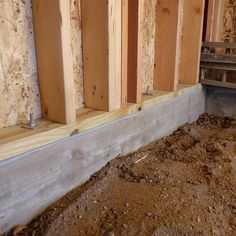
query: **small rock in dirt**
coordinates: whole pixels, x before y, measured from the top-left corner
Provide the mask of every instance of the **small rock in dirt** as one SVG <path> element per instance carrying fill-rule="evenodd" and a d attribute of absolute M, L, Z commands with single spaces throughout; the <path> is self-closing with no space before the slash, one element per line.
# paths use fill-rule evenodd
<path fill-rule="evenodd" d="M 125 224 L 123 224 L 123 228 L 126 229 L 129 227 Z"/>
<path fill-rule="evenodd" d="M 111 208 L 111 210 L 115 215 L 117 212 L 118 211 L 114 208 Z"/>
<path fill-rule="evenodd" d="M 214 229 L 212 230 L 213 236 L 218 235 L 220 235 L 220 232 L 217 230 Z"/>
<path fill-rule="evenodd" d="M 13 236 L 16 236 L 24 230 L 26 229 L 26 226 L 24 225 L 17 225 L 13 230 Z"/>
<path fill-rule="evenodd" d="M 209 214 L 211 212 L 212 208 L 210 205 L 208 208 Z"/>
<path fill-rule="evenodd" d="M 111 232 L 109 232 L 105 235 L 108 236 L 115 236 L 115 234 L 112 230 Z"/>
<path fill-rule="evenodd" d="M 146 181 L 146 179 L 144 178 L 142 178 L 138 181 L 141 183 L 145 183 Z"/>

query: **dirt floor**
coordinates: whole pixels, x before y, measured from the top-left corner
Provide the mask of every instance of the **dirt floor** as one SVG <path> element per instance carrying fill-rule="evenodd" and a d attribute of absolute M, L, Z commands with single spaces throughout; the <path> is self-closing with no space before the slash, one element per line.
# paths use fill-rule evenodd
<path fill-rule="evenodd" d="M 18 226 L 6 235 L 45 235 L 50 236 L 105 235 L 109 236 L 122 235 L 216 235 L 236 235 L 236 121 L 229 118 L 221 118 L 204 113 L 195 124 L 187 124 L 181 127 L 173 134 L 149 145 L 125 157 L 118 157 L 90 179 L 87 183 L 71 192 L 59 201 L 52 205 L 42 214 L 26 226 Z"/>

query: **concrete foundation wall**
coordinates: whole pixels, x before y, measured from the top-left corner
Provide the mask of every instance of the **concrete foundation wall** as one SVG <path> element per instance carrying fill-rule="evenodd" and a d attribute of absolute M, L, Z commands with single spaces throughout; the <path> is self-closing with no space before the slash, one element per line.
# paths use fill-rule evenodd
<path fill-rule="evenodd" d="M 79 134 L 57 143 L 33 151 L 0 163 L 0 233 L 8 230 L 16 224 L 24 224 L 30 220 L 51 203 L 61 197 L 69 191 L 87 181 L 89 177 L 105 165 L 109 161 L 119 155 L 127 154 L 134 151 L 150 142 L 170 134 L 181 125 L 187 122 L 194 122 L 205 109 L 205 96 L 204 92 L 201 88 L 189 93 L 180 96 L 159 104 L 147 110 L 141 111 L 117 121 L 109 123 L 101 127 Z"/>
<path fill-rule="evenodd" d="M 206 112 L 207 112 L 222 116 L 230 116 L 234 118 L 236 118 L 236 90 L 232 89 L 223 88 L 215 87 L 206 87 Z"/>

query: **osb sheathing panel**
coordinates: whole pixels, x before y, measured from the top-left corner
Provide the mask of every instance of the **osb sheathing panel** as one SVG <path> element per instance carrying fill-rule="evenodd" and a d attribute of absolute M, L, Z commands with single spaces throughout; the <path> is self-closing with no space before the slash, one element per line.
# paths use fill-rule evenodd
<path fill-rule="evenodd" d="M 224 7 L 223 24 L 223 31 L 221 36 L 222 40 L 222 41 L 227 40 L 228 40 L 231 42 L 235 42 L 236 40 L 236 0 L 224 0 Z"/>
<path fill-rule="evenodd" d="M 142 75 L 143 82 L 142 84 L 142 88 L 143 92 L 146 92 L 148 87 L 149 87 L 151 91 L 153 88 L 153 82 L 154 66 L 155 38 L 155 32 L 156 12 L 156 8 L 157 0 L 145 0 L 144 3 L 144 10 L 143 25 L 142 30 L 143 28 L 143 37 L 142 56 L 143 54 L 142 61 L 142 70 L 143 68 Z"/>
<path fill-rule="evenodd" d="M 24 119 L 24 116 L 32 112 L 38 117 L 41 115 L 40 106 L 40 102 L 35 57 L 33 34 L 32 15 L 30 0 L 25 1 L 15 0 L 0 0 L 0 127 L 2 127 L 16 124 L 20 119 Z"/>
<path fill-rule="evenodd" d="M 14 125 L 29 117 L 29 113 L 33 112 L 36 118 L 41 117 L 40 100 L 35 51 L 32 15 L 31 0 L 0 0 L 0 127 L 4 127 Z M 71 0 L 72 47 L 74 67 L 74 74 L 76 94 L 76 108 L 80 108 L 83 107 L 83 88 L 81 36 L 80 11 L 79 0 Z"/>
<path fill-rule="evenodd" d="M 78 109 L 84 107 L 84 101 L 83 80 L 83 73 L 82 52 L 82 41 L 81 20 L 81 11 L 80 0 L 71 0 L 71 28 L 72 44 L 73 64 L 74 74 L 75 88 L 76 100 L 75 98 L 76 104 L 76 109 Z"/>

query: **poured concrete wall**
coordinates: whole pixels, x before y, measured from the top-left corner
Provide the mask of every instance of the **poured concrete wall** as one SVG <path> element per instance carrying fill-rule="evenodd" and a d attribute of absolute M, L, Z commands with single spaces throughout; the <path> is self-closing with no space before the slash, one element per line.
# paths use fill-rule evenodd
<path fill-rule="evenodd" d="M 217 87 L 207 87 L 206 90 L 206 112 L 207 112 L 222 116 L 229 116 L 235 118 L 236 118 L 236 90 L 234 89 L 223 88 Z"/>
<path fill-rule="evenodd" d="M 119 120 L 109 123 L 105 125 L 77 135 L 56 143 L 10 159 L 0 163 L 0 233 L 9 229 L 16 224 L 24 224 L 37 214 L 52 202 L 58 199 L 72 189 L 80 185 L 109 161 L 119 155 L 127 154 L 157 139 L 170 134 L 181 125 L 187 122 L 194 122 L 205 109 L 205 94 L 201 87 L 195 90 L 161 103 L 143 111 L 138 112 Z"/>

